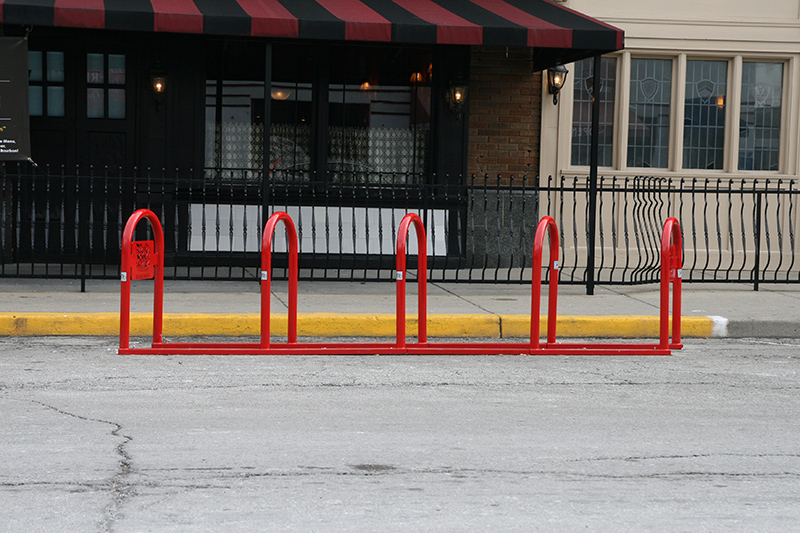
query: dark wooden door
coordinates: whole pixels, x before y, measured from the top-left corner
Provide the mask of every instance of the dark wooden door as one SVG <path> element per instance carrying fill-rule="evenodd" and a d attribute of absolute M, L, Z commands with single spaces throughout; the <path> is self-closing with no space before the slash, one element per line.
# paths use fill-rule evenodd
<path fill-rule="evenodd" d="M 90 259 L 93 263 L 114 264 L 119 261 L 120 236 L 127 218 L 134 209 L 135 187 L 134 176 L 136 127 L 136 83 L 135 60 L 130 42 L 87 41 L 78 54 L 77 63 L 78 67 L 76 108 L 77 142 L 77 160 L 81 174 L 90 176 L 88 183 L 82 183 L 81 196 L 90 198 L 88 208 Z"/>

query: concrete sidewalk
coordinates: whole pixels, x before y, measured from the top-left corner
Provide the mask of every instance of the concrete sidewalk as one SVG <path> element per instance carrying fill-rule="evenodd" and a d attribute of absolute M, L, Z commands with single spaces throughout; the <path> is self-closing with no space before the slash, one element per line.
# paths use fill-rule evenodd
<path fill-rule="evenodd" d="M 35 280 L 1 279 L 0 284 L 0 335 L 118 335 L 121 284 L 116 281 L 89 281 L 83 294 L 77 280 Z M 758 292 L 749 285 L 719 284 L 683 284 L 682 337 L 743 337 L 800 338 L 800 285 L 762 285 Z M 428 292 L 429 335 L 433 337 L 526 337 L 529 330 L 531 285 L 429 283 Z M 319 281 L 299 283 L 299 332 L 301 336 L 393 336 L 395 321 L 395 285 L 390 282 L 344 282 Z M 260 303 L 258 282 L 165 281 L 165 334 L 173 336 L 198 335 L 258 335 Z M 654 337 L 658 335 L 659 294 L 658 285 L 598 287 L 594 296 L 587 296 L 583 287 L 561 285 L 558 300 L 558 337 L 596 337 L 601 338 Z M 132 335 L 148 335 L 152 318 L 152 281 L 138 281 L 132 284 Z M 286 282 L 273 282 L 271 305 L 274 335 L 284 332 L 288 298 Z M 408 284 L 409 335 L 415 333 L 416 284 Z M 546 316 L 546 290 L 540 310 Z"/>

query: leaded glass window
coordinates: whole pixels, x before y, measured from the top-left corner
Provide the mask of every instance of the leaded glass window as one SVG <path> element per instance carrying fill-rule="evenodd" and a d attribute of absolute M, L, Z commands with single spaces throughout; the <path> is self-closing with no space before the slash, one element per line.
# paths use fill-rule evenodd
<path fill-rule="evenodd" d="M 742 75 L 741 108 L 739 135 L 739 170 L 779 170 L 780 140 L 782 101 L 783 67 L 782 63 L 752 62 L 744 62 Z"/>
<path fill-rule="evenodd" d="M 574 66 L 573 89 L 573 113 L 571 165 L 586 166 L 590 165 L 591 129 L 594 58 L 576 62 Z M 601 61 L 600 84 L 600 95 L 599 146 L 598 161 L 599 166 L 611 166 L 613 151 L 613 130 L 615 106 L 616 58 L 612 57 L 603 57 Z"/>
<path fill-rule="evenodd" d="M 628 146 L 627 163 L 629 167 L 668 168 L 672 66 L 672 59 L 631 59 L 630 94 L 630 111 L 628 129 Z"/>
<path fill-rule="evenodd" d="M 725 122 L 725 105 L 727 86 L 727 61 L 688 60 L 687 64 L 685 93 L 683 155 L 683 167 L 693 169 L 722 169 L 724 164 Z"/>

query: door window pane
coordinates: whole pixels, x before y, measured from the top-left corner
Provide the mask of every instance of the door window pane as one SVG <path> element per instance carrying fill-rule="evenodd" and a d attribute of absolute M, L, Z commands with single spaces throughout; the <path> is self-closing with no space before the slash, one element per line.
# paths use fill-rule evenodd
<path fill-rule="evenodd" d="M 593 74 L 594 59 L 589 59 L 575 62 L 574 69 L 573 86 L 574 90 L 571 165 L 588 166 L 590 162 Z M 600 88 L 599 157 L 599 166 L 612 166 L 613 130 L 615 102 L 616 58 L 604 57 L 601 59 Z"/>
<path fill-rule="evenodd" d="M 65 82 L 64 65 L 64 56 L 63 52 L 47 52 L 47 82 Z"/>
<path fill-rule="evenodd" d="M 28 58 L 29 81 L 43 81 L 43 65 L 42 52 L 38 51 L 28 51 Z"/>
<path fill-rule="evenodd" d="M 628 129 L 628 143 L 627 166 L 632 167 L 668 168 L 672 61 L 665 59 L 631 59 L 630 111 Z"/>
<path fill-rule="evenodd" d="M 782 100 L 783 63 L 745 62 L 743 66 L 742 81 L 739 157 L 739 170 L 766 170 L 775 171 L 779 170 L 779 158 Z"/>
<path fill-rule="evenodd" d="M 112 85 L 124 85 L 126 73 L 125 64 L 125 55 L 111 54 L 108 57 L 108 83 Z"/>
<path fill-rule="evenodd" d="M 35 86 L 31 85 L 29 88 L 29 116 L 43 116 L 43 88 L 40 86 Z"/>
<path fill-rule="evenodd" d="M 87 55 L 87 83 L 94 84 L 102 84 L 105 82 L 104 67 L 104 54 L 95 54 L 91 53 Z"/>
<path fill-rule="evenodd" d="M 65 116 L 65 89 L 61 86 L 51 86 L 47 88 L 47 115 L 53 117 L 61 117 Z"/>
<path fill-rule="evenodd" d="M 104 118 L 105 114 L 104 110 L 105 108 L 104 89 L 100 88 L 87 88 L 87 118 Z"/>
<path fill-rule="evenodd" d="M 113 119 L 126 119 L 125 100 L 125 89 L 108 89 L 108 118 Z"/>
<path fill-rule="evenodd" d="M 691 60 L 687 62 L 685 100 L 683 154 L 683 167 L 693 169 L 722 169 L 724 162 L 725 121 L 725 104 L 727 85 L 727 61 L 701 61 Z"/>

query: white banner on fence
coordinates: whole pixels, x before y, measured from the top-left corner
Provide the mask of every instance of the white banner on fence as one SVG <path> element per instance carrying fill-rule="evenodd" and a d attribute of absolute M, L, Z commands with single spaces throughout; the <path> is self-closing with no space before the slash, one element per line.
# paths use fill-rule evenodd
<path fill-rule="evenodd" d="M 396 251 L 396 230 L 406 213 L 417 213 L 426 223 L 428 256 L 443 256 L 447 254 L 446 231 L 449 216 L 447 210 L 426 210 L 427 221 L 421 210 L 357 207 L 289 206 L 285 210 L 292 218 L 298 230 L 298 240 L 301 253 L 387 254 L 392 256 Z M 261 234 L 260 206 L 251 205 L 191 204 L 190 209 L 191 222 L 190 251 L 223 252 L 260 252 Z M 283 225 L 279 223 L 274 240 L 274 252 L 286 252 L 287 246 Z M 417 252 L 416 233 L 412 226 L 408 246 L 408 253 L 414 256 Z M 309 230 L 312 226 L 316 228 L 314 233 Z"/>

